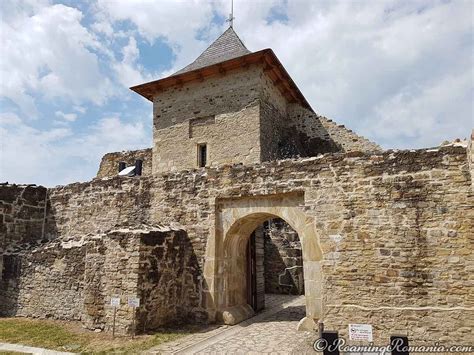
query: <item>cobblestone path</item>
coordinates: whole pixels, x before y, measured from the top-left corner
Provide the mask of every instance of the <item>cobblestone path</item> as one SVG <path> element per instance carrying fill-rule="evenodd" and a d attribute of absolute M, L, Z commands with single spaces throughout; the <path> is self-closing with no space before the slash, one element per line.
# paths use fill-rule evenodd
<path fill-rule="evenodd" d="M 152 349 L 147 353 L 156 354 L 259 354 L 263 353 L 282 354 L 315 354 L 311 347 L 316 335 L 310 332 L 300 332 L 295 329 L 299 320 L 305 316 L 304 296 L 270 295 L 266 295 L 266 309 L 252 318 L 234 326 L 222 326 L 213 328 L 207 332 L 194 334 Z"/>

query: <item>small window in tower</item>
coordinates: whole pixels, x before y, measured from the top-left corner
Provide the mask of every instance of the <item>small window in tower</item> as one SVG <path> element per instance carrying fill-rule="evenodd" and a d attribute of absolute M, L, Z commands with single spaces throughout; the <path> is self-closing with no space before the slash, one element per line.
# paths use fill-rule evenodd
<path fill-rule="evenodd" d="M 201 167 L 205 167 L 207 163 L 207 144 L 203 143 L 204 144 L 198 144 L 198 166 Z"/>

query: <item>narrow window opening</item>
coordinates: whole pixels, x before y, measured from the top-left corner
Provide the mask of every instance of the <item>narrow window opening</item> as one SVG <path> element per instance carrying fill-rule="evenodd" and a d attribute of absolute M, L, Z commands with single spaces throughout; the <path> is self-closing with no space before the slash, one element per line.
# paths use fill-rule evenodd
<path fill-rule="evenodd" d="M 207 163 L 207 145 L 205 144 L 199 144 L 198 147 L 198 166 L 201 167 L 205 167 Z"/>

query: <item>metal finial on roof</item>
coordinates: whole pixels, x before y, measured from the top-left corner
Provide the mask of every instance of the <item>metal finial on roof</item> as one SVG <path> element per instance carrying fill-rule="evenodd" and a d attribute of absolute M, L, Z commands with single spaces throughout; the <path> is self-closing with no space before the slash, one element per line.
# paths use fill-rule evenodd
<path fill-rule="evenodd" d="M 228 22 L 229 22 L 229 25 L 232 29 L 233 25 L 233 21 L 235 18 L 233 15 L 233 0 L 231 0 L 231 11 L 229 15 L 229 18 L 225 21 Z"/>

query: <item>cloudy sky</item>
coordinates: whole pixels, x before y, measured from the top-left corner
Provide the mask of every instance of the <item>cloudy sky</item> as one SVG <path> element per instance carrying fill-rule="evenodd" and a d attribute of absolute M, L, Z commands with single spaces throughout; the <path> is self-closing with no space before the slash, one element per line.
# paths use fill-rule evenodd
<path fill-rule="evenodd" d="M 179 0 L 71 0 L 59 1 L 37 0 L 1 0 L 0 5 L 1 18 L 0 95 L 0 181 L 43 184 L 49 186 L 90 179 L 95 175 L 101 156 L 107 152 L 151 147 L 151 103 L 130 91 L 128 87 L 165 76 L 193 61 L 227 26 L 225 19 L 229 11 L 230 0 Z M 250 0 L 235 0 L 235 29 L 249 49 L 254 51 L 269 47 L 273 49 L 316 111 L 341 123 L 387 148 L 413 148 L 435 146 L 447 139 L 466 138 L 473 127 L 473 1 L 390 1 Z"/>

